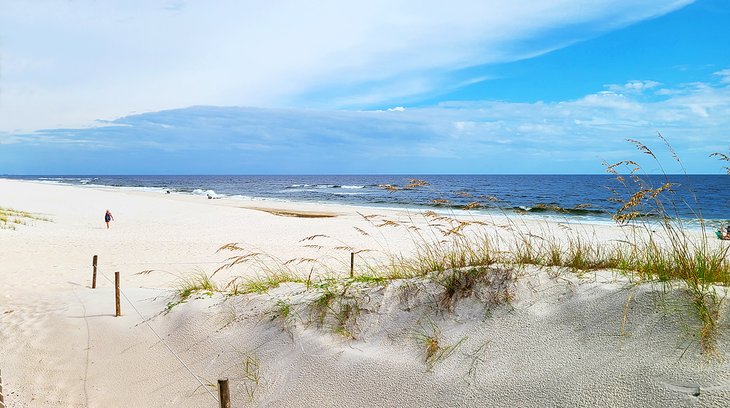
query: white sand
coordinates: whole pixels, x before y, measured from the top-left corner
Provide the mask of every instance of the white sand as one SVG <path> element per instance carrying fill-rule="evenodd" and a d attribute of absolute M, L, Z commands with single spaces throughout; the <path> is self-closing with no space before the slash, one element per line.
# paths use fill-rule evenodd
<path fill-rule="evenodd" d="M 703 356 L 686 298 L 678 291 L 663 296 L 647 284 L 635 289 L 610 273 L 592 274 L 581 279 L 567 271 L 557 278 L 529 267 L 519 279 L 514 302 L 490 307 L 474 298 L 460 299 L 451 313 L 433 303 L 442 289 L 423 281 L 413 297 L 404 296 L 402 280 L 384 288 L 369 288 L 348 328 L 356 339 L 334 333 L 330 316 L 322 329 L 315 324 L 305 300 L 313 295 L 300 284 L 283 285 L 267 294 L 228 297 L 199 295 L 163 314 L 180 277 L 215 270 L 227 255 L 214 253 L 222 244 L 241 241 L 285 260 L 296 257 L 324 257 L 334 272 L 348 272 L 350 252 L 302 247 L 301 238 L 324 233 L 343 242 L 319 238 L 310 242 L 375 249 L 386 246 L 392 251 L 411 251 L 413 242 L 399 228 L 377 228 L 385 236 L 365 237 L 352 227 L 374 230 L 356 211 L 406 217 L 402 212 L 296 203 L 251 202 L 0 180 L 0 205 L 50 216 L 54 222 L 31 221 L 12 230 L 0 230 L 0 368 L 8 407 L 107 407 L 218 406 L 213 398 L 158 339 L 126 300 L 122 300 L 123 317 L 114 318 L 113 271 L 121 271 L 123 290 L 152 327 L 207 387 L 226 377 L 230 379 L 234 406 L 641 406 L 730 406 L 730 365 L 727 361 L 728 339 L 719 338 L 720 357 Z M 442 344 L 459 344 L 452 353 L 427 370 L 424 346 L 416 339 L 433 325 L 440 327 Z M 336 214 L 330 218 L 296 218 L 244 207 Z M 616 226 L 590 226 L 597 239 L 620 239 L 624 232 Z M 292 304 L 293 317 L 285 321 L 273 313 L 279 300 Z M 92 255 L 100 255 L 98 288 L 90 289 Z M 246 269 L 221 271 L 214 279 L 223 284 Z M 108 207 L 116 217 L 109 231 L 104 227 L 103 214 Z M 527 223 L 536 231 L 545 223 Z"/>

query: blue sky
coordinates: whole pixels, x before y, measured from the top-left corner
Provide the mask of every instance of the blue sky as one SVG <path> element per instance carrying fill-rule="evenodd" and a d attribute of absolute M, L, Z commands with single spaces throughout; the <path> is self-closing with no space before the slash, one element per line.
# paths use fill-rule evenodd
<path fill-rule="evenodd" d="M 650 0 L 436 1 L 299 2 L 183 1 L 32 1 L 0 0 L 0 174 L 268 174 L 601 173 L 603 160 L 646 159 L 624 140 L 632 137 L 655 147 L 668 171 L 679 171 L 656 136 L 659 131 L 669 140 L 690 173 L 722 173 L 722 164 L 707 156 L 714 151 L 728 152 L 730 137 L 730 3 L 722 0 Z M 659 171 L 657 164 L 644 160 L 646 171 Z"/>

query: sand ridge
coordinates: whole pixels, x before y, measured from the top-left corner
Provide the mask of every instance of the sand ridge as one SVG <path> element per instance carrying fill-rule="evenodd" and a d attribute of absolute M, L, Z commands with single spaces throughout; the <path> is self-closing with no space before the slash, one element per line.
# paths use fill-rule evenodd
<path fill-rule="evenodd" d="M 303 211 L 299 210 L 267 208 L 255 207 L 241 207 L 254 210 L 261 211 L 274 215 L 287 217 L 306 218 L 332 218 L 337 216 L 337 213 L 323 212 L 319 212 Z"/>

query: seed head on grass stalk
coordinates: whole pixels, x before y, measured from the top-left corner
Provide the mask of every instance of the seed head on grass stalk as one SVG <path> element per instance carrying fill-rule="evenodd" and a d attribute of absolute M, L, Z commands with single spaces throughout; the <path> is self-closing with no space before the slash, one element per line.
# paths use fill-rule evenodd
<path fill-rule="evenodd" d="M 234 294 L 251 293 L 262 293 L 276 287 L 285 282 L 305 282 L 292 267 L 320 262 L 313 258 L 297 258 L 284 260 L 255 249 L 249 250 L 237 243 L 231 243 L 221 247 L 218 251 L 243 251 L 243 255 L 235 255 L 225 259 L 223 265 L 214 271 L 213 275 L 223 270 L 231 269 L 244 264 L 250 264 L 254 270 L 254 275 L 245 277 L 235 276 L 225 287 Z"/>
<path fill-rule="evenodd" d="M 730 162 L 730 156 L 726 154 L 718 152 L 717 152 L 710 154 L 710 157 L 717 157 L 720 161 Z M 723 166 L 723 170 L 724 168 L 729 176 L 730 174 L 730 166 Z"/>
<path fill-rule="evenodd" d="M 645 232 L 644 236 L 634 236 L 630 239 L 634 249 L 627 254 L 632 258 L 619 261 L 621 265 L 631 267 L 642 277 L 666 282 L 676 280 L 684 282 L 693 302 L 697 316 L 701 323 L 700 342 L 705 351 L 712 352 L 716 347 L 717 319 L 725 296 L 718 296 L 716 284 L 725 285 L 730 281 L 730 267 L 727 260 L 729 247 L 711 245 L 705 232 L 705 223 L 695 195 L 691 187 L 687 187 L 694 202 L 689 203 L 675 193 L 677 186 L 670 182 L 655 154 L 646 146 L 635 140 L 628 140 L 642 152 L 651 156 L 661 169 L 666 181 L 658 187 L 653 188 L 635 174 L 642 168 L 631 161 L 630 178 L 634 185 L 629 185 L 624 176 L 617 180 L 631 193 L 613 217 L 620 223 L 638 223 Z M 684 208 L 693 215 L 701 230 L 700 236 L 690 233 L 681 215 L 680 208 Z M 662 235 L 658 236 L 646 215 L 655 214 Z M 678 156 L 663 136 L 658 135 L 670 150 L 673 158 L 682 165 Z M 617 167 L 628 162 L 620 162 L 606 167 L 609 173 L 618 175 Z M 723 154 L 717 154 L 722 160 Z"/>

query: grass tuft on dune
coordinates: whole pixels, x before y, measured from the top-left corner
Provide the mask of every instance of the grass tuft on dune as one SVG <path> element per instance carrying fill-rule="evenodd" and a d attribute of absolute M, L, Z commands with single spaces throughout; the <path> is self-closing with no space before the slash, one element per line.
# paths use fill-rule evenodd
<path fill-rule="evenodd" d="M 15 230 L 17 225 L 27 225 L 27 220 L 52 221 L 49 217 L 39 215 L 24 211 L 4 207 L 0 207 L 0 229 L 8 229 Z"/>

